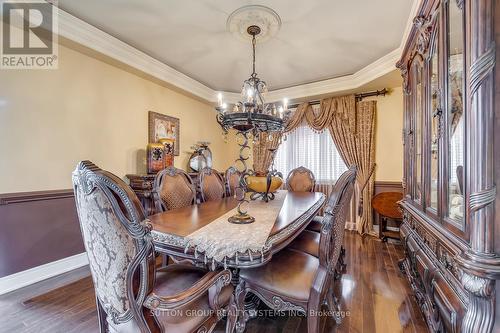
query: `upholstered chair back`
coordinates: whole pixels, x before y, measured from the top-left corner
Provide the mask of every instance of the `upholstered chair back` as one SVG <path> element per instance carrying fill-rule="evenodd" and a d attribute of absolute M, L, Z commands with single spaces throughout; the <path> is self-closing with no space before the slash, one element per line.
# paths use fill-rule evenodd
<path fill-rule="evenodd" d="M 225 175 L 225 183 L 227 196 L 231 196 L 235 195 L 235 190 L 239 185 L 240 177 L 241 173 L 235 167 L 231 167 L 226 170 Z"/>
<path fill-rule="evenodd" d="M 169 167 L 157 173 L 154 182 L 153 198 L 155 203 L 156 213 L 180 208 L 194 204 L 196 200 L 196 190 L 192 179 L 185 171 L 173 167 Z"/>
<path fill-rule="evenodd" d="M 222 178 L 219 173 L 215 170 L 210 168 L 203 168 L 199 173 L 199 180 L 201 195 L 202 202 L 218 200 L 222 199 L 225 195 L 225 189 L 224 182 Z"/>
<path fill-rule="evenodd" d="M 314 175 L 311 170 L 310 170 L 302 166 L 295 169 L 291 170 L 287 177 L 286 186 L 287 190 L 297 192 L 313 192 L 316 183 Z"/>
<path fill-rule="evenodd" d="M 141 308 L 145 297 L 149 292 L 154 274 L 153 255 L 153 247 L 150 235 L 150 226 L 144 222 L 145 218 L 140 202 L 134 193 L 121 179 L 110 173 L 100 169 L 89 161 L 83 161 L 78 164 L 72 176 L 77 210 L 85 248 L 88 256 L 90 269 L 95 289 L 99 312 L 104 311 L 108 324 L 115 328 L 122 326 L 133 327 L 139 329 L 146 327 Z"/>
<path fill-rule="evenodd" d="M 344 232 L 346 220 L 354 190 L 356 175 L 357 171 L 356 167 L 352 167 L 342 174 L 335 184 L 333 190 L 326 207 L 320 237 L 320 264 L 327 268 L 332 274 L 339 258 L 343 242 Z"/>

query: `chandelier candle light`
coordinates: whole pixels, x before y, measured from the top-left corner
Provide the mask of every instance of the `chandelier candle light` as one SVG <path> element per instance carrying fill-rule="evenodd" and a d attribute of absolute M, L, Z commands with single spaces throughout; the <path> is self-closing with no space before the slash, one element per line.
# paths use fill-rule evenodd
<path fill-rule="evenodd" d="M 242 100 L 234 105 L 232 112 L 228 112 L 226 103 L 223 103 L 222 95 L 218 94 L 217 120 L 226 135 L 231 128 L 236 131 L 239 138 L 240 154 L 236 162 L 241 173 L 239 184 L 236 190 L 236 196 L 239 202 L 236 214 L 228 219 L 228 222 L 242 224 L 251 223 L 256 220 L 242 209 L 242 205 L 248 201 L 247 194 L 249 187 L 248 179 L 252 177 L 252 183 L 257 183 L 255 172 L 247 167 L 250 151 L 249 141 L 252 136 L 254 141 L 258 140 L 261 133 L 283 132 L 286 120 L 289 116 L 288 101 L 284 100 L 282 105 L 277 107 L 274 103 L 266 104 L 263 94 L 267 92 L 266 83 L 258 77 L 255 68 L 255 62 L 256 36 L 260 34 L 261 28 L 256 25 L 249 25 L 246 32 L 252 37 L 252 49 L 253 53 L 252 74 L 243 84 L 241 96 Z M 264 177 L 266 186 L 265 191 L 253 191 L 252 199 L 259 197 L 266 201 L 274 199 L 274 195 L 270 194 L 278 189 L 282 181 L 275 179 L 282 176 L 274 170 Z M 262 193 L 256 196 L 255 193 Z"/>

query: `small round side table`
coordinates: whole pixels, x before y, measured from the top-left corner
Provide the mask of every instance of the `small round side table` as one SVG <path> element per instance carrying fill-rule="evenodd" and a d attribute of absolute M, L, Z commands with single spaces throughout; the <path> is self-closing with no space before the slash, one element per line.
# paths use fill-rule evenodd
<path fill-rule="evenodd" d="M 378 220 L 379 230 L 379 238 L 383 241 L 387 241 L 387 237 L 388 238 L 400 239 L 399 235 L 399 231 L 387 230 L 387 220 L 390 219 L 394 220 L 398 224 L 398 229 L 402 221 L 402 213 L 398 205 L 398 201 L 402 200 L 403 194 L 399 192 L 383 192 L 376 195 L 372 198 L 372 207 L 376 213 L 376 220 Z"/>

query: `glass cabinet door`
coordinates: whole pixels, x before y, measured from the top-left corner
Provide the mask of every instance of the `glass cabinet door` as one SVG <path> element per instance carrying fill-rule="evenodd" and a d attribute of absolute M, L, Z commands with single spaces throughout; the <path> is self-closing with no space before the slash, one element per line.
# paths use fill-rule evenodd
<path fill-rule="evenodd" d="M 464 73 L 464 21 L 462 9 L 459 8 L 456 1 L 449 1 L 447 15 L 448 40 L 447 55 L 447 119 L 446 124 L 448 152 L 446 167 L 447 169 L 447 216 L 460 230 L 464 230 L 464 169 L 465 137 L 464 133 L 465 129 L 464 122 L 465 115 L 464 108 L 464 84 L 465 80 Z"/>
<path fill-rule="evenodd" d="M 414 92 L 413 96 L 414 108 L 414 115 L 413 146 L 414 150 L 413 163 L 413 172 L 414 176 L 413 187 L 413 198 L 417 203 L 421 204 L 422 196 L 422 154 L 423 110 L 423 75 L 422 64 L 418 59 L 414 59 L 413 69 L 414 81 Z"/>
<path fill-rule="evenodd" d="M 429 152 L 428 158 L 429 160 L 429 170 L 427 175 L 429 190 L 429 196 L 426 200 L 428 206 L 437 214 L 439 197 L 438 193 L 439 184 L 438 180 L 439 170 L 439 146 L 442 114 L 441 105 L 441 94 L 439 78 L 439 54 L 438 31 L 436 31 L 434 40 L 428 65 L 430 84 L 430 103 L 428 115 L 428 119 L 430 126 L 430 135 L 427 148 Z"/>

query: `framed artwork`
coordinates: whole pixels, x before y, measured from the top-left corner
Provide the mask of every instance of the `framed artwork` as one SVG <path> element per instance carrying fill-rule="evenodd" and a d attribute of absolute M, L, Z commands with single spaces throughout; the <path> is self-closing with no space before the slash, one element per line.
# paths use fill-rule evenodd
<path fill-rule="evenodd" d="M 155 143 L 162 139 L 169 139 L 174 141 L 174 155 L 179 157 L 180 151 L 180 134 L 180 128 L 179 119 L 174 117 L 169 116 L 151 111 L 149 111 L 148 118 L 149 125 L 148 129 L 148 133 L 149 137 L 148 139 L 150 143 Z"/>

